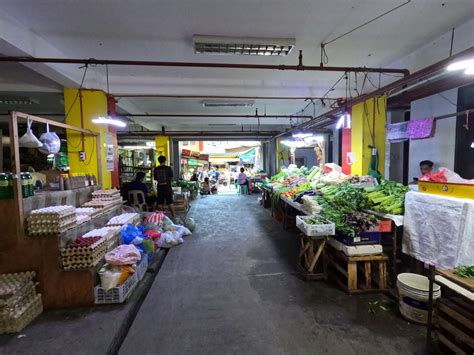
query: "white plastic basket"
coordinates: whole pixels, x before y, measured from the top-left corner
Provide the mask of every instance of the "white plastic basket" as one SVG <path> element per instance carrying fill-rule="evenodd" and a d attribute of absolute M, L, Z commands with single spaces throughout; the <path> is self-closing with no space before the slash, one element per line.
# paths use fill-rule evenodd
<path fill-rule="evenodd" d="M 148 268 L 148 260 L 146 256 L 145 255 L 137 266 L 136 272 L 127 279 L 121 286 L 115 287 L 111 289 L 106 292 L 100 285 L 96 286 L 94 291 L 95 295 L 95 304 L 101 304 L 122 303 L 127 300 L 127 299 L 133 291 L 140 280 L 142 280 Z"/>
<path fill-rule="evenodd" d="M 327 223 L 323 224 L 310 224 L 306 223 L 306 220 L 312 217 L 307 216 L 296 216 L 296 225 L 305 235 L 310 236 L 328 236 L 335 235 L 335 224 L 331 222 L 326 220 Z"/>
<path fill-rule="evenodd" d="M 95 295 L 95 304 L 106 304 L 123 303 L 128 298 L 135 288 L 139 280 L 137 272 L 136 272 L 128 278 L 122 285 L 118 286 L 106 291 L 99 285 L 95 287 L 94 291 Z"/>
<path fill-rule="evenodd" d="M 142 280 L 145 275 L 148 268 L 148 258 L 146 254 L 144 256 L 142 253 L 142 258 L 140 262 L 137 266 L 136 274 L 137 274 L 139 282 L 141 280 Z"/>

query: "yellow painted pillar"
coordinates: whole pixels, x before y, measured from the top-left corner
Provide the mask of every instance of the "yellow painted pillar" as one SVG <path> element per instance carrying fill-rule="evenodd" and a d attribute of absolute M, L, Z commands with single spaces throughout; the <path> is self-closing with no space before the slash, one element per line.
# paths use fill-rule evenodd
<path fill-rule="evenodd" d="M 167 136 L 156 136 L 155 138 L 156 152 L 156 159 L 158 159 L 158 157 L 162 155 L 166 157 L 167 159 L 167 165 L 171 164 L 170 159 L 171 161 L 170 150 L 170 144 L 169 137 Z M 159 165 L 158 161 L 155 161 L 156 165 Z"/>
<path fill-rule="evenodd" d="M 368 146 L 376 146 L 378 154 L 378 171 L 384 176 L 384 167 L 386 139 L 386 96 L 380 96 L 382 97 L 372 98 L 364 102 L 357 104 L 352 107 L 352 131 L 351 136 L 352 152 L 355 153 L 355 161 L 351 168 L 351 174 L 368 175 L 371 158 L 371 148 Z"/>
<path fill-rule="evenodd" d="M 281 157 L 281 139 L 279 138 L 277 138 L 275 142 L 276 152 L 276 173 L 280 172 L 282 164 Z"/>
<path fill-rule="evenodd" d="M 101 116 L 106 116 L 108 112 L 107 107 L 107 96 L 103 91 L 82 89 L 79 93 L 78 89 L 72 88 L 68 89 L 64 89 L 64 98 L 65 112 L 68 113 L 65 123 L 91 130 L 100 133 L 100 139 L 101 143 L 100 148 L 102 171 L 102 185 L 104 189 L 112 187 L 111 174 L 106 168 L 105 132 L 108 133 L 108 126 L 94 124 L 91 120 L 96 117 Z M 71 173 L 94 174 L 98 179 L 98 166 L 96 138 L 91 136 L 84 136 L 84 140 L 80 133 L 73 131 L 67 130 L 67 140 L 69 163 Z M 85 160 L 80 159 L 80 151 L 84 151 L 86 155 Z"/>

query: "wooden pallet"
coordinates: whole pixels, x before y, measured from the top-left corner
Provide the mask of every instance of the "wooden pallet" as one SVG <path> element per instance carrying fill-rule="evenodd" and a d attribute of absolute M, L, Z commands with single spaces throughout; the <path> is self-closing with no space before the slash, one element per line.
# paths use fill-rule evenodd
<path fill-rule="evenodd" d="M 323 256 L 326 245 L 326 237 L 311 237 L 301 234 L 301 247 L 298 260 L 297 267 L 302 276 L 307 280 L 314 280 L 325 279 L 326 275 L 323 264 Z"/>
<path fill-rule="evenodd" d="M 338 284 L 349 294 L 366 293 L 387 291 L 387 266 L 388 256 L 384 255 L 354 256 L 346 256 L 343 252 L 339 251 L 328 245 L 324 257 L 324 266 L 328 277 L 333 276 Z"/>
<path fill-rule="evenodd" d="M 438 307 L 438 337 L 440 344 L 455 354 L 474 354 L 474 304 L 459 297 L 444 298 L 444 297 L 439 300 Z"/>

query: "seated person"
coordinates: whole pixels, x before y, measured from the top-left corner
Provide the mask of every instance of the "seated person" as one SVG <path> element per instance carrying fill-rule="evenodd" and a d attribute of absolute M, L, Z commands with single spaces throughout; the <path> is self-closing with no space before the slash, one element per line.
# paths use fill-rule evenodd
<path fill-rule="evenodd" d="M 145 202 L 149 205 L 153 205 L 156 201 L 156 197 L 152 196 L 149 196 L 149 189 L 148 187 L 143 181 L 145 177 L 145 173 L 140 171 L 136 173 L 135 180 L 129 183 L 126 187 L 124 193 L 125 197 L 128 201 L 128 192 L 134 190 L 139 190 L 143 192 L 145 196 L 146 201 Z"/>
<path fill-rule="evenodd" d="M 201 195 L 210 194 L 211 190 L 210 184 L 209 177 L 206 177 L 204 180 L 204 181 L 201 186 Z"/>
<path fill-rule="evenodd" d="M 196 173 L 194 173 L 191 178 L 190 181 L 192 182 L 196 182 L 198 181 L 198 177 Z"/>
<path fill-rule="evenodd" d="M 243 172 L 245 171 L 243 167 L 242 169 L 241 167 L 240 172 L 237 178 L 237 180 L 238 184 L 242 187 L 243 186 L 247 186 L 248 189 L 249 187 L 249 183 L 247 175 Z"/>

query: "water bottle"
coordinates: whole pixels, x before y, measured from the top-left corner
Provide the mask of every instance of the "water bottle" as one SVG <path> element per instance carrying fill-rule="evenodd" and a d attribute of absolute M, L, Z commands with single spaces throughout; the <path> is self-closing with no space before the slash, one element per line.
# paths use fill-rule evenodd
<path fill-rule="evenodd" d="M 8 179 L 7 174 L 4 173 L 0 173 L 0 199 L 10 199 L 9 194 Z"/>

